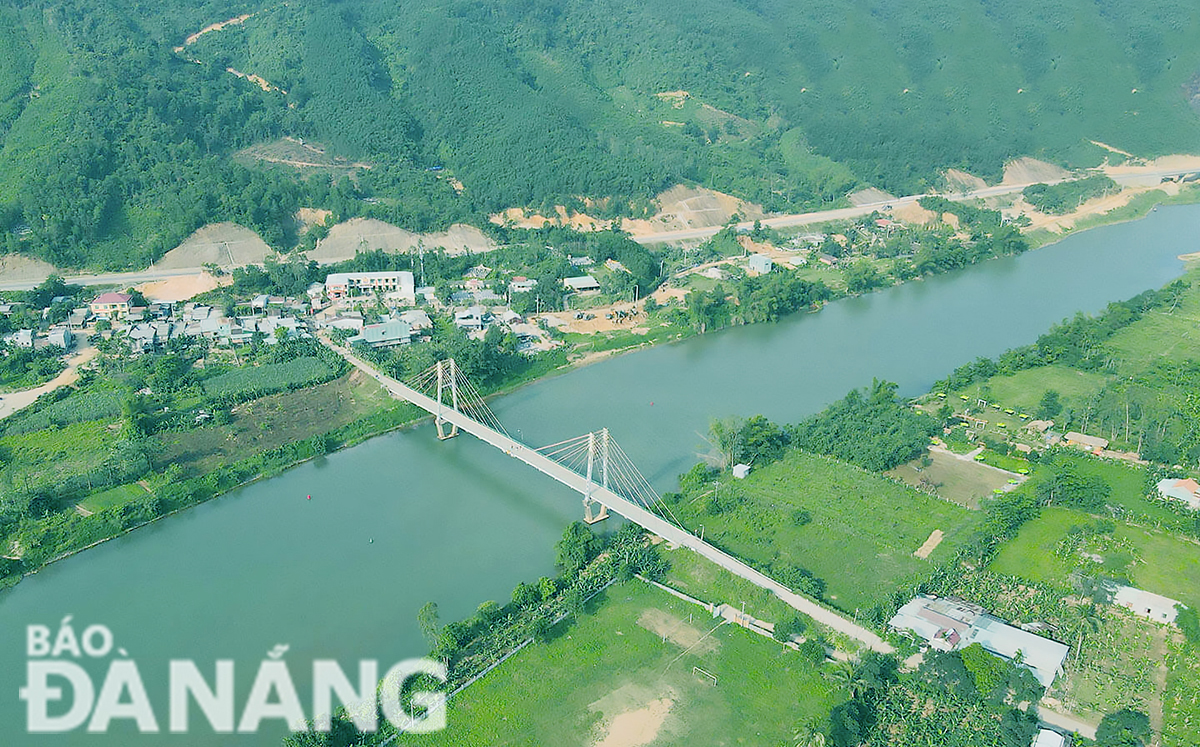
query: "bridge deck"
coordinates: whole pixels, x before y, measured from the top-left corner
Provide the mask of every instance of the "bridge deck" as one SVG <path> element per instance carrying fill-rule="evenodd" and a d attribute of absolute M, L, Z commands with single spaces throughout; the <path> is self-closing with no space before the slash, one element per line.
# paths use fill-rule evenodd
<path fill-rule="evenodd" d="M 746 564 L 618 494 L 593 482 L 507 435 L 498 432 L 383 373 L 348 350 L 320 337 L 322 342 L 341 355 L 349 362 L 378 381 L 394 396 L 408 401 L 433 415 L 437 416 L 584 495 L 590 495 L 593 500 L 668 541 L 690 549 L 734 574 L 773 593 L 787 604 L 817 621 L 862 642 L 874 650 L 886 653 L 893 651 L 892 647 L 875 633 L 797 593 Z"/>

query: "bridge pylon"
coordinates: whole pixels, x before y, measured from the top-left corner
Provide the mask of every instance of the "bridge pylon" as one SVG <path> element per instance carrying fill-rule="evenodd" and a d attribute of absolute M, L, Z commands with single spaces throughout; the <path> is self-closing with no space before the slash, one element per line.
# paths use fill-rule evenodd
<path fill-rule="evenodd" d="M 608 508 L 591 497 L 597 485 L 593 477 L 595 471 L 598 467 L 601 480 L 600 486 L 608 490 L 609 484 L 609 469 L 610 441 L 609 430 L 605 428 L 598 432 L 592 432 L 588 434 L 588 448 L 586 478 L 589 484 L 583 498 L 584 514 L 584 522 L 591 525 L 609 518 Z M 598 505 L 599 511 L 595 512 Z"/>
<path fill-rule="evenodd" d="M 451 422 L 449 432 L 445 432 L 445 421 L 442 415 L 442 408 L 446 406 L 445 396 L 448 392 L 450 398 L 449 407 L 457 411 L 459 407 L 458 369 L 453 359 L 437 360 L 436 367 L 436 399 L 438 407 L 435 416 L 435 422 L 438 440 L 446 440 L 457 436 L 459 432 L 458 426 Z"/>

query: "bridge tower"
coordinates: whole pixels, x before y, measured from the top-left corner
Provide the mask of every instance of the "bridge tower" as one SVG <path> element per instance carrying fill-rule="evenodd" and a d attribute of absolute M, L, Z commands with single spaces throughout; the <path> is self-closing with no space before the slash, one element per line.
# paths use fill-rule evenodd
<path fill-rule="evenodd" d="M 436 366 L 436 382 L 437 386 L 436 399 L 438 406 L 438 410 L 435 414 L 435 423 L 439 440 L 445 440 L 457 436 L 459 432 L 458 426 L 451 422 L 449 434 L 444 431 L 445 422 L 442 416 L 442 409 L 446 404 L 444 400 L 444 394 L 448 391 L 450 398 L 449 408 L 459 411 L 459 393 L 457 369 L 454 359 L 438 360 Z"/>
<path fill-rule="evenodd" d="M 587 488 L 583 500 L 585 523 L 591 525 L 607 519 L 609 515 L 607 507 L 594 500 L 592 496 L 596 483 L 593 478 L 594 472 L 598 465 L 601 479 L 600 487 L 609 489 L 609 467 L 610 445 L 609 431 L 606 427 L 598 433 L 592 432 L 588 434 L 588 449 L 586 474 Z M 595 506 L 599 506 L 599 513 L 595 512 Z"/>

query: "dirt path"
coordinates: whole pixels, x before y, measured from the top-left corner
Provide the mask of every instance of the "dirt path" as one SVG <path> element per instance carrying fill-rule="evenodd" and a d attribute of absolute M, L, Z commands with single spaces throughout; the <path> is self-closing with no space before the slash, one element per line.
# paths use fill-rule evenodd
<path fill-rule="evenodd" d="M 78 371 L 79 367 L 94 357 L 99 351 L 93 347 L 84 347 L 69 359 L 67 367 L 52 380 L 38 387 L 0 395 L 0 420 L 30 405 L 39 397 L 44 394 L 74 383 L 79 377 Z"/>
<path fill-rule="evenodd" d="M 187 37 L 183 45 L 173 48 L 176 53 L 182 52 L 186 46 L 189 46 L 197 41 L 204 35 L 212 32 L 221 30 L 231 25 L 240 25 L 256 15 L 255 12 L 234 17 L 220 22 L 214 23 Z"/>
<path fill-rule="evenodd" d="M 943 530 L 938 529 L 933 530 L 928 538 L 919 549 L 914 552 L 914 556 L 923 559 L 927 559 L 930 554 L 939 546 L 944 536 Z"/>

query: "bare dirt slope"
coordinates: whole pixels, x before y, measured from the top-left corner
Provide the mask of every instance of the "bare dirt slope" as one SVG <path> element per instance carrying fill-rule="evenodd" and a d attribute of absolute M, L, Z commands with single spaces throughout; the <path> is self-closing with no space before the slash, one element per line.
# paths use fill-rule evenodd
<path fill-rule="evenodd" d="M 0 255 L 0 277 L 6 282 L 40 282 L 50 275 L 59 271 L 52 265 L 39 259 L 13 254 Z"/>
<path fill-rule="evenodd" d="M 269 256 L 275 255 L 273 251 L 254 231 L 234 223 L 222 222 L 207 225 L 197 230 L 176 248 L 168 252 L 162 259 L 155 263 L 156 269 L 200 269 L 203 265 L 211 263 L 224 268 L 238 267 L 250 264 L 260 264 Z"/>
<path fill-rule="evenodd" d="M 646 220 L 626 220 L 621 227 L 635 236 L 657 232 L 719 226 L 723 225 L 736 213 L 744 220 L 757 220 L 767 216 L 761 206 L 726 194 L 704 188 L 678 185 L 656 196 L 656 201 L 660 208 L 658 213 Z"/>
<path fill-rule="evenodd" d="M 1022 184 L 1055 181 L 1070 176 L 1069 172 L 1059 166 L 1043 161 L 1028 157 L 1022 157 L 1009 162 L 1005 165 L 1002 184 Z"/>
<path fill-rule="evenodd" d="M 477 253 L 495 248 L 496 243 L 477 228 L 463 224 L 455 224 L 446 231 L 422 234 L 411 232 L 379 220 L 362 218 L 355 218 L 332 227 L 329 232 L 307 256 L 320 263 L 325 264 L 352 259 L 358 251 L 373 251 L 379 249 L 392 254 L 413 251 L 420 241 L 428 249 L 443 248 L 450 254 Z"/>

